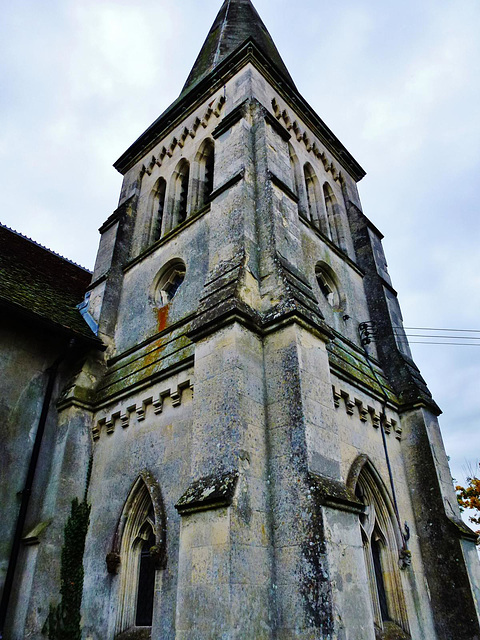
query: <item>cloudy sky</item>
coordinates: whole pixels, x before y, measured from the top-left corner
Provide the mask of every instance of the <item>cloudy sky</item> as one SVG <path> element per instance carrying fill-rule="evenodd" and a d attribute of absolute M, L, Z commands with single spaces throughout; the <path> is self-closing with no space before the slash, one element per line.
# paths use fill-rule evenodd
<path fill-rule="evenodd" d="M 477 190 L 480 171 L 480 3 L 476 0 L 345 0 L 336 4 L 325 0 L 256 0 L 256 4 L 302 94 L 368 172 L 360 187 L 365 212 L 385 234 L 385 247 L 393 282 L 399 291 L 406 327 L 480 329 L 480 220 Z M 122 178 L 111 166 L 126 148 L 177 97 L 222 1 L 218 0 L 17 0 L 3 3 L 0 30 L 0 169 L 3 203 L 0 221 L 88 268 L 92 268 L 98 244 L 98 228 L 116 207 Z M 462 478 L 465 465 L 480 460 L 480 347 L 412 344 L 414 355 L 444 413 L 441 423 L 454 477 Z"/>

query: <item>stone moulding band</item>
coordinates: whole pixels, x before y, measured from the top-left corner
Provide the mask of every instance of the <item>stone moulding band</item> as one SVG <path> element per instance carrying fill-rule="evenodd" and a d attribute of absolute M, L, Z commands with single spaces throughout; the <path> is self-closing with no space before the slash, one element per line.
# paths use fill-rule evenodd
<path fill-rule="evenodd" d="M 281 135 L 285 138 L 285 134 L 291 137 L 290 131 L 292 130 L 298 142 L 303 142 L 308 152 L 313 154 L 314 156 L 322 161 L 325 171 L 331 173 L 335 181 L 341 182 L 344 180 L 342 172 L 336 165 L 333 160 L 329 159 L 325 152 L 320 149 L 316 141 L 310 137 L 306 130 L 302 130 L 298 122 L 292 119 L 286 109 L 282 110 L 275 97 L 272 101 L 272 107 L 276 118 L 270 115 L 271 119 L 285 132 Z M 286 129 L 279 123 L 280 119 L 285 123 Z"/>
<path fill-rule="evenodd" d="M 290 189 L 287 184 L 272 172 L 270 170 L 269 175 L 271 182 L 291 199 L 294 203 L 298 204 L 299 200 L 298 196 Z"/>
<path fill-rule="evenodd" d="M 180 515 L 188 515 L 196 512 L 227 507 L 232 504 L 238 480 L 239 475 L 238 471 L 229 471 L 227 472 L 219 472 L 195 481 L 187 489 L 175 506 Z"/>
<path fill-rule="evenodd" d="M 344 252 L 338 247 L 326 236 L 303 214 L 299 210 L 299 219 L 302 223 L 313 231 L 316 235 L 320 237 L 323 242 L 337 255 L 345 262 L 356 272 L 363 278 L 365 274 L 363 270 Z"/>
<path fill-rule="evenodd" d="M 283 126 L 270 112 L 265 109 L 264 112 L 265 121 L 270 125 L 283 140 L 287 142 L 291 139 L 291 135 Z"/>
<path fill-rule="evenodd" d="M 126 273 L 135 266 L 140 263 L 148 256 L 154 253 L 159 248 L 169 243 L 172 239 L 182 233 L 185 229 L 210 212 L 211 206 L 211 197 L 209 201 L 200 209 L 191 214 L 184 222 L 174 228 L 154 243 L 148 247 L 137 256 L 128 262 L 123 268 L 123 272 Z"/>
<path fill-rule="evenodd" d="M 212 138 L 217 139 L 218 138 L 229 130 L 236 124 L 245 117 L 247 111 L 247 107 L 249 100 L 247 99 L 239 105 L 233 109 L 230 113 L 226 115 L 217 127 L 216 127 L 212 133 Z"/>
<path fill-rule="evenodd" d="M 349 393 L 343 390 L 339 389 L 334 385 L 332 385 L 333 400 L 335 409 L 339 408 L 343 405 L 348 416 L 353 416 L 357 414 L 363 423 L 370 421 L 373 427 L 378 429 L 380 426 L 381 415 L 375 408 L 369 405 L 365 405 L 361 400 L 351 397 Z M 396 439 L 400 441 L 402 437 L 402 427 L 397 421 L 387 416 L 384 423 L 384 428 L 387 435 L 391 433 L 395 434 Z"/>
<path fill-rule="evenodd" d="M 213 202 L 217 197 L 242 180 L 243 180 L 245 173 L 245 168 L 241 167 L 243 168 L 235 175 L 212 192 L 210 198 L 210 202 Z"/>
<path fill-rule="evenodd" d="M 127 406 L 123 409 L 118 410 L 97 420 L 92 430 L 92 434 L 94 441 L 99 440 L 103 429 L 109 435 L 114 433 L 115 429 L 118 424 L 125 429 L 129 427 L 131 423 L 131 419 L 134 415 L 138 422 L 142 422 L 146 419 L 148 407 L 152 409 L 155 415 L 162 414 L 165 399 L 170 398 L 173 407 L 181 407 L 183 391 L 189 389 L 193 392 L 194 387 L 193 380 L 188 379 L 182 382 L 175 387 L 166 389 L 137 403 L 133 403 Z"/>

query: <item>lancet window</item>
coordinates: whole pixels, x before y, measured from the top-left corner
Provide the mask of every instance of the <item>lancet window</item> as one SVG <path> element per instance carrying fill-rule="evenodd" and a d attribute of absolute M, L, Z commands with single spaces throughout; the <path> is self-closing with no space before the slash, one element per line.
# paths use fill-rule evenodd
<path fill-rule="evenodd" d="M 174 172 L 172 182 L 173 193 L 172 204 L 171 230 L 186 220 L 188 214 L 190 171 L 190 163 L 183 158 L 178 164 Z"/>
<path fill-rule="evenodd" d="M 409 630 L 399 565 L 399 559 L 402 542 L 401 536 L 388 494 L 372 465 L 367 461 L 359 473 L 355 488 L 356 497 L 365 505 L 365 511 L 360 517 L 360 525 L 374 619 L 377 635 L 381 636 L 385 629 L 400 627 L 407 635 Z"/>
<path fill-rule="evenodd" d="M 323 186 L 323 193 L 327 215 L 327 219 L 330 239 L 338 245 L 345 249 L 343 226 L 341 218 L 341 211 L 336 198 L 330 185 L 326 181 Z"/>
<path fill-rule="evenodd" d="M 194 179 L 195 197 L 195 209 L 198 210 L 208 203 L 211 194 L 213 190 L 214 180 L 214 144 L 212 140 L 206 139 L 202 144 L 195 158 L 195 175 Z"/>
<path fill-rule="evenodd" d="M 289 142 L 289 155 L 292 178 L 293 187 L 293 191 L 299 199 L 299 205 L 302 213 L 306 214 L 304 210 L 303 195 L 301 185 L 301 169 L 299 161 L 294 149 Z"/>
<path fill-rule="evenodd" d="M 328 235 L 328 230 L 322 198 L 320 185 L 313 167 L 308 163 L 304 165 L 304 177 L 306 189 L 308 217 L 312 222 L 316 226 L 325 234 Z"/>
<path fill-rule="evenodd" d="M 119 580 L 117 598 L 116 637 L 122 637 L 125 632 L 152 626 L 155 604 L 156 583 L 158 570 L 165 567 L 166 557 L 165 515 L 160 491 L 149 472 L 144 472 L 136 481 L 125 504 L 115 535 L 112 551 L 107 557 L 107 565 L 110 573 L 118 573 Z"/>
<path fill-rule="evenodd" d="M 162 232 L 162 227 L 164 216 L 166 189 L 166 182 L 164 178 L 159 178 L 156 183 L 151 193 L 149 206 L 150 212 L 151 227 L 150 238 L 150 242 L 155 242 L 160 239 Z"/>

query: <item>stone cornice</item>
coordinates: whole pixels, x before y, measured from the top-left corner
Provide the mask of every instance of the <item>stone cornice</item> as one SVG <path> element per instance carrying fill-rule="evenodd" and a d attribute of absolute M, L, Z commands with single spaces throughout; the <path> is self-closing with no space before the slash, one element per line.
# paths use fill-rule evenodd
<path fill-rule="evenodd" d="M 257 46 L 253 40 L 249 39 L 216 68 L 213 72 L 196 84 L 169 107 L 137 140 L 113 165 L 120 173 L 124 174 L 163 138 L 176 128 L 200 106 L 210 96 L 223 87 L 228 80 L 247 64 L 251 63 L 272 85 L 291 108 L 301 112 L 305 123 L 332 154 L 357 182 L 365 176 L 365 172 L 344 146 L 293 86 L 286 82 L 283 76 Z"/>

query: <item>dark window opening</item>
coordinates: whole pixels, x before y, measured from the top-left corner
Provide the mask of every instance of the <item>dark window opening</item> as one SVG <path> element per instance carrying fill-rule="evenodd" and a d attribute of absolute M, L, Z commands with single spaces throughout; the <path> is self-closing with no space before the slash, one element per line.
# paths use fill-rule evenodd
<path fill-rule="evenodd" d="M 333 292 L 332 288 L 326 280 L 325 278 L 319 277 L 318 278 L 318 283 L 321 290 L 324 296 L 328 299 L 330 299 L 329 298 Z"/>
<path fill-rule="evenodd" d="M 141 553 L 136 613 L 136 626 L 142 626 L 147 627 L 152 626 L 155 588 L 155 565 L 150 553 L 150 549 L 155 545 L 155 537 L 152 531 L 149 538 L 143 545 Z"/>
<path fill-rule="evenodd" d="M 390 619 L 388 611 L 387 599 L 381 560 L 381 544 L 379 540 L 372 540 L 371 546 L 376 582 L 382 619 L 384 621 L 389 621 Z"/>
<path fill-rule="evenodd" d="M 162 226 L 164 210 L 166 189 L 166 180 L 160 179 L 154 195 L 153 208 L 152 214 L 154 218 L 153 225 L 152 241 L 155 242 L 160 239 L 162 231 Z"/>
<path fill-rule="evenodd" d="M 205 162 L 205 172 L 204 193 L 203 202 L 207 203 L 213 191 L 214 177 L 214 157 L 213 146 L 209 151 L 206 157 Z"/>
<path fill-rule="evenodd" d="M 185 273 L 179 273 L 177 272 L 173 279 L 165 286 L 164 290 L 168 297 L 169 301 L 173 299 L 179 288 L 183 282 L 185 277 Z"/>
<path fill-rule="evenodd" d="M 180 177 L 181 182 L 180 185 L 179 199 L 178 218 L 178 222 L 179 224 L 185 221 L 187 216 L 187 202 L 189 179 L 189 168 L 187 168 L 185 172 Z"/>
<path fill-rule="evenodd" d="M 184 281 L 185 280 L 186 270 L 184 263 L 180 261 L 165 269 L 163 277 L 162 275 L 157 286 L 156 301 L 162 306 L 169 304 L 176 294 Z"/>

